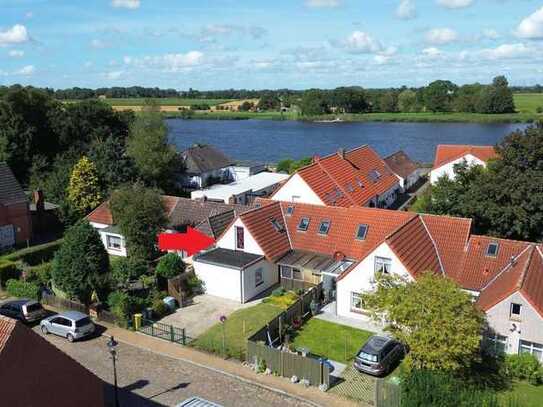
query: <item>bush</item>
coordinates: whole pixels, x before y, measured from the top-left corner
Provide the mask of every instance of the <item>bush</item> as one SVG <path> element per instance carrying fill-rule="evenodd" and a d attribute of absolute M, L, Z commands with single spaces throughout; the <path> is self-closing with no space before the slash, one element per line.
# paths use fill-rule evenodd
<path fill-rule="evenodd" d="M 12 296 L 20 298 L 27 298 L 37 300 L 39 299 L 39 288 L 36 284 L 20 280 L 10 279 L 7 283 L 7 292 Z"/>
<path fill-rule="evenodd" d="M 169 308 L 162 300 L 157 298 L 153 302 L 151 306 L 153 313 L 153 317 L 156 319 L 160 319 L 169 314 L 170 313 L 170 309 Z"/>
<path fill-rule="evenodd" d="M 142 312 L 149 304 L 148 299 L 135 296 L 132 296 L 125 292 L 121 291 L 113 291 L 108 297 L 107 303 L 111 311 L 120 325 L 126 326 L 128 322 L 133 314 Z"/>
<path fill-rule="evenodd" d="M 284 295 L 286 292 L 284 288 L 280 287 L 281 288 L 274 289 L 271 294 L 271 296 L 276 297 Z"/>
<path fill-rule="evenodd" d="M 147 262 L 141 259 L 133 257 L 123 257 L 111 263 L 111 274 L 115 281 L 119 284 L 124 284 L 130 281 L 136 280 L 146 273 L 148 268 Z"/>
<path fill-rule="evenodd" d="M 196 276 L 195 275 L 190 277 L 189 277 L 186 282 L 187 286 L 190 291 L 190 294 L 197 294 L 204 293 L 205 291 L 205 283 Z"/>
<path fill-rule="evenodd" d="M 34 283 L 39 286 L 49 286 L 51 279 L 52 261 L 47 263 L 43 263 L 34 267 L 30 267 L 24 270 L 24 275 L 25 281 Z"/>
<path fill-rule="evenodd" d="M 506 369 L 511 378 L 519 380 L 526 380 L 535 385 L 541 384 L 543 381 L 543 368 L 536 357 L 527 353 L 522 353 L 515 355 L 507 355 L 505 359 Z"/>
<path fill-rule="evenodd" d="M 185 269 L 185 265 L 181 258 L 177 255 L 173 253 L 169 253 L 162 257 L 159 261 L 155 271 L 156 275 L 163 278 L 168 279 L 175 277 L 182 273 Z"/>
<path fill-rule="evenodd" d="M 539 106 L 538 108 L 537 106 L 536 112 L 539 114 L 543 113 L 543 106 Z"/>
<path fill-rule="evenodd" d="M 11 261 L 21 261 L 29 265 L 33 266 L 38 265 L 44 262 L 48 262 L 52 260 L 57 250 L 59 249 L 63 239 L 59 239 L 59 240 L 52 242 L 40 245 L 34 246 L 17 251 L 5 256 L 4 259 Z"/>
<path fill-rule="evenodd" d="M 0 259 L 0 287 L 6 287 L 6 283 L 11 279 L 18 279 L 20 276 L 20 271 L 16 263 L 12 261 Z"/>

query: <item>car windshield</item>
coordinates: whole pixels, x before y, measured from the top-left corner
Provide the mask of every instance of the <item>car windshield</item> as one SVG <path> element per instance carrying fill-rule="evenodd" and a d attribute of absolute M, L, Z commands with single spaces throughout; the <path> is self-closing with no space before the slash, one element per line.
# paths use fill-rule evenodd
<path fill-rule="evenodd" d="M 30 304 L 26 305 L 26 311 L 30 313 L 31 312 L 41 311 L 43 309 L 41 305 L 42 304 L 36 303 L 32 303 L 34 304 Z"/>
<path fill-rule="evenodd" d="M 86 317 L 79 320 L 75 322 L 76 327 L 82 327 L 87 325 L 91 323 L 91 321 L 89 317 Z"/>
<path fill-rule="evenodd" d="M 377 362 L 378 360 L 378 356 L 376 355 L 364 352 L 360 351 L 362 352 L 359 352 L 358 357 L 364 360 L 372 362 Z"/>

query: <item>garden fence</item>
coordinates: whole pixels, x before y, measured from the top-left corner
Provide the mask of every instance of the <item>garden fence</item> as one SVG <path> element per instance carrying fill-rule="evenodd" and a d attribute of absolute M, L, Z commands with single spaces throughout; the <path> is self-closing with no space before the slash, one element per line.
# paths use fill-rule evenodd
<path fill-rule="evenodd" d="M 41 300 L 43 304 L 62 309 L 66 309 L 78 311 L 84 313 L 88 313 L 88 309 L 84 304 L 66 299 L 53 295 L 43 293 Z"/>
<path fill-rule="evenodd" d="M 141 325 L 138 330 L 145 334 L 172 342 L 177 343 L 184 345 L 188 344 L 192 340 L 186 334 L 185 328 L 180 328 L 167 324 L 151 321 L 153 320 L 143 319 Z"/>

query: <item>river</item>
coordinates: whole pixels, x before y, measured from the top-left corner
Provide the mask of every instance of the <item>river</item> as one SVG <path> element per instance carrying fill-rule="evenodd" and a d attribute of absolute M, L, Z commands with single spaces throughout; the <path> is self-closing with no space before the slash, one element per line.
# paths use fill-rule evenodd
<path fill-rule="evenodd" d="M 196 143 L 212 144 L 234 159 L 243 160 L 253 160 L 270 163 L 286 158 L 296 159 L 317 154 L 322 156 L 336 151 L 341 147 L 348 149 L 368 143 L 373 148 L 383 157 L 402 149 L 413 159 L 424 162 L 433 162 L 436 144 L 461 144 L 492 145 L 497 143 L 513 130 L 526 128 L 525 124 L 484 124 L 462 123 L 383 123 L 379 122 L 361 123 L 312 123 L 296 121 L 250 120 L 196 120 L 168 119 L 169 137 L 180 151 Z"/>

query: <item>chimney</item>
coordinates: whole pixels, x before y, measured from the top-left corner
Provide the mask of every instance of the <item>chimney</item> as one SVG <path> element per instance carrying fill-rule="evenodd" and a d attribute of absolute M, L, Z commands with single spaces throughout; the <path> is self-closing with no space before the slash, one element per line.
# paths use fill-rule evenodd
<path fill-rule="evenodd" d="M 318 155 L 314 155 L 312 158 L 312 163 L 316 163 L 319 162 L 320 158 L 320 156 Z"/>
<path fill-rule="evenodd" d="M 36 207 L 36 212 L 40 213 L 44 212 L 45 208 L 45 204 L 43 192 L 42 190 L 37 190 L 33 192 L 33 201 Z"/>
<path fill-rule="evenodd" d="M 339 158 L 345 159 L 345 149 L 343 148 L 339 148 L 337 152 L 337 154 L 341 157 Z"/>

